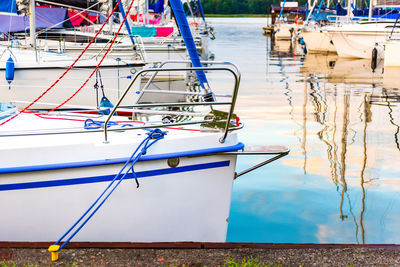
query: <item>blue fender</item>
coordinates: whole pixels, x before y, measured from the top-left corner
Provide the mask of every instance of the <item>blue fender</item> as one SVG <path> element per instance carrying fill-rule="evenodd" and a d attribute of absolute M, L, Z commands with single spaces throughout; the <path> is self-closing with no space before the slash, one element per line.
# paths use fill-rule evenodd
<path fill-rule="evenodd" d="M 103 96 L 100 102 L 99 107 L 98 113 L 101 114 L 105 115 L 109 115 L 111 111 L 112 108 L 114 107 L 110 100 L 107 97 Z"/>
<path fill-rule="evenodd" d="M 8 83 L 11 84 L 11 83 L 14 79 L 15 65 L 14 61 L 11 56 L 10 56 L 6 63 L 5 77 Z"/>

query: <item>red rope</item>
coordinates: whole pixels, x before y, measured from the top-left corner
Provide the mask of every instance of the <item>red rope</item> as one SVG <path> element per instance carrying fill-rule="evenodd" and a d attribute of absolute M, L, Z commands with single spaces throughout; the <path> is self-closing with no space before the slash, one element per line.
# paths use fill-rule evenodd
<path fill-rule="evenodd" d="M 115 41 L 118 36 L 118 35 L 121 30 L 132 7 L 134 1 L 131 1 L 131 3 L 122 22 L 121 21 L 120 26 L 113 39 L 110 45 L 98 64 L 87 79 L 78 90 L 77 90 L 67 99 L 62 103 L 56 107 L 50 110 L 49 112 L 52 112 L 56 110 L 61 107 L 68 102 L 79 93 L 92 77 L 97 70 L 100 66 L 103 61 L 109 52 Z"/>
<path fill-rule="evenodd" d="M 42 119 L 57 120 L 74 121 L 79 122 L 83 122 L 86 120 L 80 119 L 67 118 L 59 117 L 45 117 L 44 115 L 36 113 L 34 113 L 34 115 Z M 127 121 L 116 121 L 114 122 L 121 123 L 136 123 L 140 124 L 145 125 L 146 123 L 142 121 L 136 121 L 131 120 Z M 94 120 L 96 122 L 102 122 L 104 121 Z"/>
<path fill-rule="evenodd" d="M 118 6 L 118 4 L 122 1 L 120 0 L 119 0 L 99 30 L 81 53 L 71 65 L 54 83 L 37 98 L 27 106 L 16 114 L 11 117 L 5 121 L 1 123 L 0 122 L 0 126 L 1 126 L 10 121 L 28 109 L 44 96 L 46 94 L 65 76 L 72 68 L 76 63 L 83 55 L 90 46 L 94 41 L 103 29 Z"/>
<path fill-rule="evenodd" d="M 42 114 L 34 113 L 35 116 L 42 119 L 58 120 L 73 121 L 79 122 L 83 122 L 86 120 L 80 119 L 65 118 L 59 117 L 46 117 Z M 164 127 L 162 128 L 175 130 L 190 131 L 194 131 L 196 132 L 201 130 L 197 129 L 183 128 L 171 127 Z M 142 121 L 116 121 L 114 122 L 121 123 L 136 123 L 144 125 L 146 125 L 146 123 Z M 103 121 L 95 120 L 95 122 L 105 122 Z"/>

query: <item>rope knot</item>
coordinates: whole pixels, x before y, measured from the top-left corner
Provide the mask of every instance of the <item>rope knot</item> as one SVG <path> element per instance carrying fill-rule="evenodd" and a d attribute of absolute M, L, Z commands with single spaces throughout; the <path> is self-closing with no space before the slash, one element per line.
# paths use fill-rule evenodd
<path fill-rule="evenodd" d="M 101 122 L 97 122 L 92 119 L 86 119 L 84 123 L 84 129 L 88 130 L 104 128 L 104 126 L 105 122 L 99 121 Z M 117 122 L 109 121 L 107 125 L 107 127 L 119 125 L 118 124 Z"/>
<path fill-rule="evenodd" d="M 157 128 L 151 131 L 152 132 L 147 133 L 151 139 L 160 139 L 164 138 L 164 136 L 168 133 L 165 131 L 163 131 Z"/>

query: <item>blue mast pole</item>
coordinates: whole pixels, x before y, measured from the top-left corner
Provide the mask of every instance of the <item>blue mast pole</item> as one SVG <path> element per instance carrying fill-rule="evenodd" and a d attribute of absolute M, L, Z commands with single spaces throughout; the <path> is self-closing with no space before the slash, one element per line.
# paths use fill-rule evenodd
<path fill-rule="evenodd" d="M 286 1 L 287 0 L 284 0 L 284 2 L 282 6 L 278 17 L 277 22 L 279 21 L 283 11 Z"/>
<path fill-rule="evenodd" d="M 131 41 L 134 46 L 135 44 L 135 42 L 132 35 L 130 27 L 128 20 L 128 17 L 125 21 L 125 26 L 127 30 Z M 122 17 L 125 17 L 126 14 L 125 13 L 122 2 L 121 0 L 118 5 L 119 7 L 119 9 L 121 13 Z"/>
<path fill-rule="evenodd" d="M 198 2 L 199 9 L 202 17 L 203 19 L 203 21 L 205 21 L 205 17 L 201 2 L 201 0 L 197 0 Z"/>
<path fill-rule="evenodd" d="M 186 16 L 182 5 L 181 0 L 169 0 L 170 4 L 175 16 L 176 21 L 183 38 L 185 44 L 191 60 L 194 67 L 202 67 L 202 65 L 196 47 Z M 208 91 L 209 87 L 208 81 L 205 74 L 203 70 L 199 71 L 196 71 L 196 74 L 200 83 L 201 87 L 207 91 Z"/>
<path fill-rule="evenodd" d="M 323 0 L 321 0 L 320 4 L 319 5 L 319 6 L 317 13 L 317 17 L 320 13 L 320 12 L 323 2 Z"/>

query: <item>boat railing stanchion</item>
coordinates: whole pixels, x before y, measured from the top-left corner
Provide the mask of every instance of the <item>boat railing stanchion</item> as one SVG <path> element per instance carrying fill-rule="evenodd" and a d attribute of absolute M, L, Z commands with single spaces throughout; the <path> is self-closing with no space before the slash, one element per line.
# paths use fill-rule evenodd
<path fill-rule="evenodd" d="M 227 62 L 217 62 L 216 64 L 230 65 L 234 67 L 197 67 L 165 68 L 161 68 L 168 63 L 181 63 L 185 61 L 174 62 L 169 62 L 161 63 L 158 68 L 144 69 L 137 72 L 117 102 L 108 116 L 104 124 L 104 143 L 108 143 L 108 124 L 110 120 L 120 106 L 121 103 L 139 76 L 145 73 L 154 72 L 149 81 L 152 81 L 156 75 L 160 72 L 194 71 L 206 70 L 211 71 L 223 71 L 230 72 L 233 76 L 235 82 L 231 101 L 222 102 L 190 102 L 168 103 L 141 104 L 137 103 L 129 107 L 131 108 L 143 108 L 177 106 L 203 106 L 207 105 L 211 106 L 216 105 L 230 105 L 230 109 L 228 113 L 223 135 L 220 139 L 220 143 L 224 143 L 229 131 L 239 129 L 243 127 L 242 125 L 235 127 L 229 127 L 237 97 L 240 83 L 240 73 L 238 69 L 234 64 Z M 192 122 L 187 122 L 177 125 L 183 125 L 210 122 L 210 120 L 202 120 L 204 121 Z M 123 128 L 127 130 L 143 128 L 145 127 L 133 127 L 131 128 Z M 150 125 L 153 127 L 161 127 L 165 126 L 163 123 L 159 125 Z M 145 90 L 140 90 L 141 94 L 143 94 Z M 183 95 L 186 92 L 182 92 Z M 172 127 L 172 124 L 168 125 Z"/>
<path fill-rule="evenodd" d="M 153 73 L 153 74 L 149 79 L 142 89 L 139 89 L 139 95 L 137 99 L 136 100 L 136 104 L 137 102 L 138 104 L 142 97 L 145 90 L 147 90 L 150 85 L 151 84 L 158 73 L 158 71 L 157 71 Z M 228 62 L 208 61 L 201 61 L 202 64 L 206 64 L 223 65 L 229 65 L 233 67 L 239 77 L 239 84 L 240 82 L 240 72 L 236 65 L 232 63 Z M 161 68 L 163 67 L 167 64 L 187 64 L 187 63 L 191 64 L 192 62 L 189 60 L 168 60 L 170 61 L 165 61 L 160 63 L 157 68 Z"/>
<path fill-rule="evenodd" d="M 263 166 L 273 162 L 289 154 L 290 149 L 284 146 L 252 146 L 248 147 L 246 145 L 242 151 L 222 152 L 215 154 L 217 155 L 234 155 L 239 156 L 243 155 L 252 156 L 273 156 L 255 165 L 240 172 L 235 172 L 234 180 L 241 176 L 251 172 Z"/>

